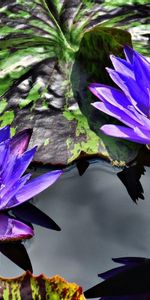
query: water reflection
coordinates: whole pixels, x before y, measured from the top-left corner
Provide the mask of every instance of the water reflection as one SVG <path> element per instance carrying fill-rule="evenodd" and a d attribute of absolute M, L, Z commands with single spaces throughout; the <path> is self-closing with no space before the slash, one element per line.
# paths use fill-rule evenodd
<path fill-rule="evenodd" d="M 73 281 L 81 285 L 86 289 L 99 282 L 97 274 L 116 266 L 111 260 L 112 257 L 135 256 L 144 257 L 150 257 L 150 247 L 149 243 L 150 213 L 149 184 L 149 176 L 150 172 L 148 168 L 146 174 L 141 180 L 145 193 L 145 201 L 140 200 L 137 206 L 133 203 L 122 184 L 112 170 L 107 167 L 98 164 L 91 165 L 83 177 L 79 177 L 77 170 L 74 169 L 67 173 L 53 186 L 36 198 L 37 206 L 55 220 L 58 225 L 62 228 L 62 232 L 51 231 L 35 226 L 36 235 L 34 239 L 25 243 L 33 265 L 33 269 L 35 274 L 43 272 L 50 276 L 55 274 L 59 274 L 68 280 Z M 1 254 L 0 256 L 1 264 L 1 276 L 13 276 L 21 274 L 22 270 L 20 269 Z"/>

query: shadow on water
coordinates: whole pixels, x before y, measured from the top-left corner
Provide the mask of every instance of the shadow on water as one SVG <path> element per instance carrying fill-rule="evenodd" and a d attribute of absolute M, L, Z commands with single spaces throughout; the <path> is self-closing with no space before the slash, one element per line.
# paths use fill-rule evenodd
<path fill-rule="evenodd" d="M 150 253 L 149 236 L 150 218 L 149 179 L 150 172 L 148 168 L 146 174 L 141 180 L 145 194 L 145 201 L 139 201 L 137 205 L 132 201 L 118 177 L 116 175 L 116 170 L 104 165 L 97 164 L 90 166 L 84 175 L 80 177 L 76 169 L 66 172 L 57 183 L 36 197 L 34 201 L 39 208 L 50 216 L 62 228 L 61 232 L 52 231 L 35 225 L 35 237 L 25 243 L 28 252 L 33 266 L 33 270 L 35 274 L 44 273 L 50 276 L 55 274 L 59 274 L 68 280 L 77 282 L 79 285 L 83 286 L 84 290 L 99 282 L 97 274 L 116 266 L 111 260 L 112 257 L 130 256 L 149 257 Z M 23 271 L 1 254 L 0 256 L 2 276 L 13 276 L 21 274 Z"/>

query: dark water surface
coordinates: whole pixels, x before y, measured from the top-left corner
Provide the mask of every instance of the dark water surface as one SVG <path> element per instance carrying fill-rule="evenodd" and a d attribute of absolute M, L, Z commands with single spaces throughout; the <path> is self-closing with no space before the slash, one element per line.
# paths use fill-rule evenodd
<path fill-rule="evenodd" d="M 150 171 L 148 168 L 145 176 L 141 179 L 145 192 L 145 201 L 140 200 L 137 205 L 133 203 L 122 184 L 114 173 L 115 169 L 98 164 L 91 165 L 83 177 L 79 177 L 76 168 L 66 173 L 50 188 L 35 199 L 36 205 L 55 220 L 58 225 L 62 228 L 61 232 L 52 231 L 35 225 L 35 237 L 31 240 L 25 243 L 33 265 L 34 273 L 36 275 L 43 272 L 49 276 L 59 274 L 69 281 L 74 281 L 86 289 L 99 282 L 97 274 L 107 270 L 117 265 L 112 262 L 110 258 L 125 256 L 139 256 L 150 257 L 150 184 L 149 179 Z M 0 272 L 2 276 L 13 276 L 20 275 L 23 271 L 2 255 L 0 255 Z"/>

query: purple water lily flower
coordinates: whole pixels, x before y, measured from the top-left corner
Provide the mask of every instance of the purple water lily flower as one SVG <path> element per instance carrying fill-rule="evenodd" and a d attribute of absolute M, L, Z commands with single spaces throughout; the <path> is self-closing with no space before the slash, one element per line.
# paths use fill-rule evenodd
<path fill-rule="evenodd" d="M 98 276 L 105 280 L 104 281 L 89 289 L 84 293 L 86 298 L 96 298 L 100 297 L 101 300 L 150 300 L 150 284 L 149 280 L 150 272 L 150 259 L 146 258 L 134 257 L 125 257 L 123 258 L 119 258 L 113 259 L 113 261 L 123 265 L 115 268 L 100 274 Z"/>
<path fill-rule="evenodd" d="M 7 211 L 14 209 L 15 215 L 23 212 L 16 209 L 23 206 L 25 202 L 41 192 L 53 184 L 59 177 L 63 171 L 59 170 L 52 171 L 33 179 L 30 180 L 31 174 L 27 174 L 23 175 L 27 168 L 31 162 L 36 151 L 37 146 L 27 151 L 27 149 L 31 135 L 31 130 L 29 129 L 23 131 L 19 133 L 12 138 L 10 138 L 10 129 L 7 125 L 6 127 L 0 129 L 0 242 L 6 242 L 14 240 L 20 240 L 32 237 L 34 234 L 33 228 L 9 215 Z M 31 208 L 32 212 L 35 212 L 39 214 L 39 210 L 30 203 L 30 207 L 25 207 L 25 215 L 27 214 L 26 210 Z M 43 213 L 44 217 L 48 217 Z"/>
<path fill-rule="evenodd" d="M 113 65 L 115 69 L 106 68 L 111 78 L 119 88 L 119 89 L 109 86 L 101 84 L 95 83 L 90 84 L 89 88 L 91 92 L 101 100 L 101 102 L 96 102 L 92 104 L 95 107 L 101 111 L 117 119 L 127 126 L 109 124 L 105 125 L 100 128 L 103 133 L 111 136 L 121 138 L 135 142 L 143 144 L 150 144 L 150 63 L 140 54 L 131 48 L 127 46 L 124 47 L 124 53 L 127 60 L 111 55 L 110 57 Z"/>

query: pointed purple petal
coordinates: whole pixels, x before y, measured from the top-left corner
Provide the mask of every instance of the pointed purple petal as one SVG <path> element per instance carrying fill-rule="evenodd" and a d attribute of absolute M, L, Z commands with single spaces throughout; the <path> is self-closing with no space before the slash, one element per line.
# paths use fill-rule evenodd
<path fill-rule="evenodd" d="M 110 86 L 105 85 L 96 83 L 93 83 L 89 85 L 89 90 L 97 97 L 101 100 L 103 101 L 107 101 L 115 106 L 117 106 L 127 108 L 129 104 L 130 106 L 131 104 L 131 102 L 121 90 L 114 88 Z"/>
<path fill-rule="evenodd" d="M 21 222 L 6 215 L 1 213 L 0 216 L 0 225 L 1 223 L 0 230 L 0 241 L 3 242 L 16 241 L 30 238 L 34 235 L 34 231 L 28 226 Z"/>
<path fill-rule="evenodd" d="M 139 126 L 139 123 L 134 120 L 134 115 L 128 110 L 122 110 L 119 108 L 118 108 L 107 102 L 103 103 L 104 102 L 94 102 L 96 103 L 92 103 L 92 105 L 101 111 L 113 117 L 122 122 L 128 126 L 132 128 Z"/>
<path fill-rule="evenodd" d="M 10 127 L 8 126 L 4 126 L 6 127 L 0 128 L 0 143 L 10 138 Z"/>
<path fill-rule="evenodd" d="M 133 66 L 136 80 L 138 86 L 142 89 L 145 94 L 145 99 L 147 99 L 147 113 L 149 110 L 149 99 L 148 88 L 150 85 L 150 64 L 149 66 L 149 70 L 146 68 L 144 63 L 140 60 L 138 55 L 134 55 L 134 62 Z M 149 75 L 149 79 L 148 77 Z M 148 116 L 149 118 L 149 115 Z"/>
<path fill-rule="evenodd" d="M 10 147 L 11 155 L 20 155 L 22 154 L 27 150 L 32 133 L 33 130 L 31 129 L 26 129 L 22 131 L 21 131 L 15 135 L 15 136 L 11 138 L 10 143 Z"/>
<path fill-rule="evenodd" d="M 136 63 L 138 59 L 138 65 L 140 65 L 147 78 L 148 82 L 150 81 L 150 62 L 142 55 L 136 51 L 134 49 L 133 54 L 133 66 L 135 63 L 135 57 L 136 59 Z M 135 71 L 136 73 L 136 68 Z"/>
<path fill-rule="evenodd" d="M 115 69 L 117 71 L 124 74 L 125 75 L 133 78 L 134 80 L 135 78 L 133 70 L 133 66 L 128 62 L 127 61 L 120 58 L 113 56 L 115 55 L 110 55 L 110 58 Z"/>
<path fill-rule="evenodd" d="M 5 187 L 1 192 L 1 196 L 2 198 L 5 194 L 23 174 L 32 160 L 35 154 L 36 150 L 37 147 L 35 147 L 30 150 L 25 152 L 24 154 L 17 158 L 16 159 L 12 157 L 6 169 L 2 175 L 3 185 L 4 183 Z"/>
<path fill-rule="evenodd" d="M 0 175 L 3 171 L 4 170 L 5 170 L 7 166 L 7 163 L 10 151 L 9 142 L 9 140 L 7 140 L 1 143 L 0 144 Z"/>
<path fill-rule="evenodd" d="M 25 201 L 30 199 L 44 190 L 53 184 L 60 176 L 60 175 L 64 172 L 60 170 L 56 170 L 40 176 L 34 179 L 33 179 L 22 188 L 16 194 L 16 201 L 12 206 L 12 207 L 16 206 Z"/>
<path fill-rule="evenodd" d="M 135 126 L 134 131 L 138 136 L 144 140 L 145 138 L 145 140 L 149 140 L 150 138 L 150 132 L 149 128 L 148 130 L 143 127 L 136 127 Z"/>
<path fill-rule="evenodd" d="M 150 128 L 150 119 L 148 119 L 145 115 L 139 114 L 139 113 L 133 105 L 129 105 L 128 107 L 128 111 L 129 109 L 136 117 L 141 123 L 143 128 Z"/>
<path fill-rule="evenodd" d="M 128 62 L 132 64 L 133 62 L 133 55 L 134 51 L 131 47 L 127 46 L 124 47 L 124 52 L 127 62 Z"/>
<path fill-rule="evenodd" d="M 3 197 L 0 205 L 0 210 L 3 210 L 11 208 L 11 204 L 13 203 L 11 200 L 15 195 L 25 184 L 29 179 L 31 176 L 31 174 L 26 174 L 28 175 L 25 175 L 21 178 L 10 188 L 8 190 Z"/>
<path fill-rule="evenodd" d="M 134 130 L 123 126 L 107 124 L 107 125 L 102 126 L 100 129 L 104 134 L 111 136 L 120 138 L 129 140 L 135 142 L 143 144 L 150 144 L 150 135 L 149 138 L 142 137 L 137 134 L 136 134 Z"/>
<path fill-rule="evenodd" d="M 111 104 L 116 107 L 117 107 L 117 116 L 120 121 L 118 108 L 128 115 L 131 119 L 135 120 L 139 125 L 137 124 L 133 126 L 137 126 L 144 125 L 146 117 L 145 117 L 144 121 L 140 114 L 139 114 L 137 110 L 136 113 L 132 111 L 131 107 L 131 103 L 128 99 L 123 92 L 111 87 L 94 83 L 89 86 L 89 88 L 94 95 L 96 96 L 106 104 L 105 102 L 107 102 Z M 127 121 L 127 118 L 125 114 L 125 121 Z M 111 112 L 113 112 L 111 108 L 110 107 Z M 149 120 L 149 124 L 150 126 L 150 122 Z M 133 105 L 132 108 L 134 109 Z M 129 125 L 129 123 L 126 124 Z"/>
<path fill-rule="evenodd" d="M 135 106 L 138 110 L 139 108 L 140 113 L 142 113 L 145 115 L 147 115 L 147 109 L 148 97 L 145 96 L 145 92 L 139 87 L 135 80 L 116 71 L 108 68 L 106 68 L 109 74 L 112 79 L 122 90 L 131 101 L 134 107 Z M 139 96 L 140 94 L 140 98 Z"/>

